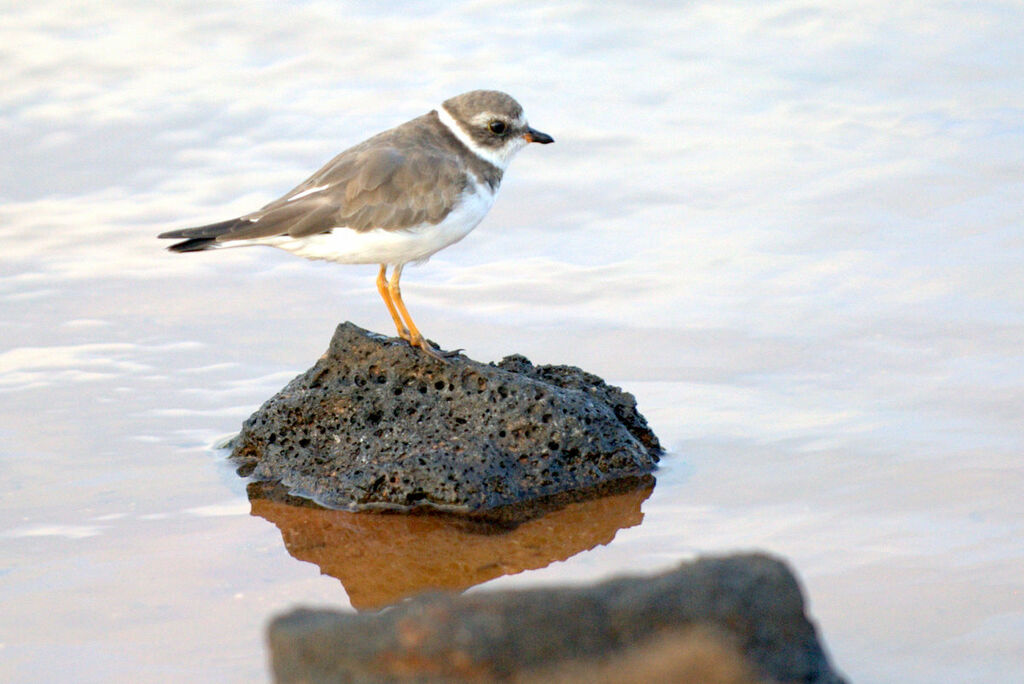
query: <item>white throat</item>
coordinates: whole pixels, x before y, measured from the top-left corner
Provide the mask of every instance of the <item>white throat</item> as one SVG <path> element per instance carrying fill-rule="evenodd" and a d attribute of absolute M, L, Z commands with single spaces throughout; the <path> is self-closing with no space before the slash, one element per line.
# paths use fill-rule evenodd
<path fill-rule="evenodd" d="M 524 138 L 510 138 L 502 148 L 485 148 L 476 144 L 470 136 L 442 105 L 437 111 L 441 123 L 446 126 L 456 138 L 478 157 L 490 163 L 504 172 L 514 155 L 528 143 Z"/>

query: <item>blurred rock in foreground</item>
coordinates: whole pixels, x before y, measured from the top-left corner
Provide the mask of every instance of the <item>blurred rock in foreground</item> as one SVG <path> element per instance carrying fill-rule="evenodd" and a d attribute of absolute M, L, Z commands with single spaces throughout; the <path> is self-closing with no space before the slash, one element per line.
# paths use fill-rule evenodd
<path fill-rule="evenodd" d="M 755 554 L 699 559 L 662 575 L 613 579 L 593 586 L 513 591 L 425 595 L 373 616 L 302 608 L 274 619 L 267 630 L 273 673 L 278 683 L 317 682 L 457 682 L 506 680 L 526 682 L 740 682 L 763 681 L 839 684 L 843 681 L 830 664 L 814 628 L 805 615 L 803 599 L 795 577 L 781 561 Z"/>
<path fill-rule="evenodd" d="M 527 502 L 542 497 L 604 486 L 624 478 L 635 478 L 654 471 L 661 450 L 657 439 L 636 409 L 635 397 L 577 368 L 565 366 L 534 366 L 522 356 L 511 356 L 496 364 L 482 364 L 460 355 L 443 364 L 398 339 L 379 336 L 347 323 L 338 326 L 326 354 L 308 371 L 296 378 L 248 419 L 234 442 L 232 455 L 242 473 L 263 481 L 280 482 L 293 492 L 334 508 L 431 508 L 472 513 Z"/>

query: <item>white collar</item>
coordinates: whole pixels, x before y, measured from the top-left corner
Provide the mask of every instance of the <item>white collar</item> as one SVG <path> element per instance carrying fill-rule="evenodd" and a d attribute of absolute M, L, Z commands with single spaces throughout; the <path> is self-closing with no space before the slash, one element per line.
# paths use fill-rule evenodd
<path fill-rule="evenodd" d="M 515 153 L 528 143 L 523 139 L 511 138 L 502 148 L 484 148 L 476 144 L 470 136 L 442 105 L 437 110 L 438 116 L 442 124 L 446 126 L 457 139 L 476 155 L 504 172 Z M 516 144 L 516 140 L 520 140 L 521 144 Z"/>

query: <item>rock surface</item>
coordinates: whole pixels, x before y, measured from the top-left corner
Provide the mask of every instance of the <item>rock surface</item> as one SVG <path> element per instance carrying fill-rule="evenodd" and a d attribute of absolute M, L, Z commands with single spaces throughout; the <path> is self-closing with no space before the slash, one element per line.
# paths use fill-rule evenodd
<path fill-rule="evenodd" d="M 496 364 L 483 364 L 459 355 L 447 363 L 436 361 L 398 339 L 377 336 L 349 323 L 339 325 L 325 355 L 309 370 L 292 381 L 246 421 L 231 453 L 243 474 L 283 484 L 293 492 L 334 508 L 420 507 L 475 512 L 596 487 L 650 473 L 656 466 L 661 448 L 630 395 L 575 367 L 535 366 L 522 356 L 511 356 Z"/>
<path fill-rule="evenodd" d="M 830 665 L 813 625 L 808 621 L 798 583 L 782 561 L 754 554 L 701 559 L 655 577 L 621 578 L 584 588 L 540 589 L 462 595 L 436 594 L 423 596 L 376 615 L 359 615 L 332 611 L 300 609 L 274 619 L 267 630 L 273 672 L 277 682 L 356 682 L 545 680 L 544 672 L 576 672 L 571 681 L 598 681 L 589 674 L 607 672 L 610 660 L 637 661 L 636 652 L 665 652 L 664 639 L 690 651 L 686 662 L 722 663 L 721 678 L 685 679 L 684 662 L 660 661 L 661 681 L 768 681 L 840 684 L 843 680 Z M 709 638 L 715 643 L 704 659 L 691 651 Z"/>

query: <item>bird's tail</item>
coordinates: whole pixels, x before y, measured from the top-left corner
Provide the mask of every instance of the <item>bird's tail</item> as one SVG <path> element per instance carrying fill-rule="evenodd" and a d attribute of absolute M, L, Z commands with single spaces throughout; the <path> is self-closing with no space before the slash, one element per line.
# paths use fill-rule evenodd
<path fill-rule="evenodd" d="M 218 238 L 225 236 L 253 222 L 248 219 L 237 218 L 229 220 L 197 227 L 176 230 L 165 232 L 156 237 L 163 239 L 184 239 L 183 241 L 170 245 L 168 249 L 175 252 L 190 252 L 207 250 L 218 246 Z"/>
<path fill-rule="evenodd" d="M 168 246 L 169 251 L 184 253 L 185 252 L 204 251 L 215 247 L 216 239 L 212 238 L 193 238 Z"/>

